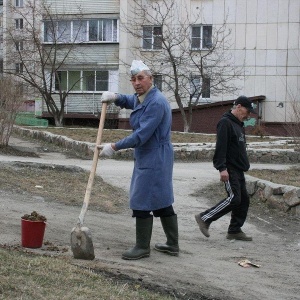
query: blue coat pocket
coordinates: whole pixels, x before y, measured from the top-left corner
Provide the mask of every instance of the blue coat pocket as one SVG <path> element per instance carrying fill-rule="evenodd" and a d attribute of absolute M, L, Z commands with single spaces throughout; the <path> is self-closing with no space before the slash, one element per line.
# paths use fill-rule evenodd
<path fill-rule="evenodd" d="M 136 167 L 140 169 L 152 169 L 157 168 L 157 164 L 156 166 L 157 160 L 158 150 L 157 148 L 147 149 L 143 148 L 145 149 L 136 148 L 135 154 L 136 162 Z"/>

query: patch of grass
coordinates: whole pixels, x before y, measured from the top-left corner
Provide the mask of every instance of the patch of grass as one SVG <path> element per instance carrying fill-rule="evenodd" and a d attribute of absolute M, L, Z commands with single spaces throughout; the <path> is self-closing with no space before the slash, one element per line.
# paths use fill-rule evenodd
<path fill-rule="evenodd" d="M 17 149 L 8 145 L 6 146 L 0 146 L 0 151 L 1 155 L 11 155 L 15 156 L 30 157 L 39 157 L 39 155 L 33 152 L 30 152 Z"/>
<path fill-rule="evenodd" d="M 72 264 L 70 259 L 64 257 L 54 258 L 26 254 L 18 251 L 10 251 L 0 248 L 0 299 L 45 299 L 49 300 L 66 299 L 77 299 L 75 300 L 96 299 L 124 300 L 141 299 L 151 300 L 159 299 L 163 300 L 172 299 L 167 295 L 163 295 L 157 292 L 147 290 L 140 284 L 120 281 L 108 277 L 103 274 L 96 273 L 90 269 L 82 269 Z"/>
<path fill-rule="evenodd" d="M 253 169 L 249 170 L 246 174 L 264 180 L 279 184 L 295 186 L 296 187 L 300 187 L 300 167 L 291 167 L 290 169 L 284 170 L 260 169 L 262 170 L 257 169 Z"/>
<path fill-rule="evenodd" d="M 29 163 L 16 162 L 12 163 L 4 163 L 0 164 L 0 189 L 20 193 L 27 193 L 37 197 L 42 197 L 49 201 L 55 201 L 69 205 L 82 205 L 89 176 L 90 173 L 78 167 L 70 167 L 54 165 L 46 165 L 35 163 Z M 89 207 L 92 209 L 98 209 L 105 212 L 112 213 L 116 213 L 123 209 L 127 204 L 128 200 L 123 190 L 110 185 L 104 181 L 101 177 L 96 175 L 94 180 Z"/>

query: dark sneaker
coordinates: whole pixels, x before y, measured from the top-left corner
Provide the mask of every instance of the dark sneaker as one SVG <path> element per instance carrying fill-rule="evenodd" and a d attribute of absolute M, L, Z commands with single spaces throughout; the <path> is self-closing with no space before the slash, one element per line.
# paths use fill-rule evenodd
<path fill-rule="evenodd" d="M 196 214 L 198 215 L 195 215 L 195 219 L 198 224 L 200 230 L 204 236 L 209 237 L 210 235 L 208 231 L 210 224 L 204 222 L 201 218 L 200 214 Z"/>
<path fill-rule="evenodd" d="M 227 239 L 232 240 L 237 240 L 248 241 L 252 241 L 252 237 L 251 236 L 247 236 L 244 232 L 240 232 L 236 233 L 228 233 L 226 237 Z"/>

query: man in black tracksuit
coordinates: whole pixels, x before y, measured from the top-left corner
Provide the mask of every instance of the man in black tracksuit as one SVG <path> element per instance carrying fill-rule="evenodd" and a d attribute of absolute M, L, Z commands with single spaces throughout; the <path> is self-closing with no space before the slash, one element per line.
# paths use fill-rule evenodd
<path fill-rule="evenodd" d="M 214 166 L 220 173 L 220 180 L 224 182 L 226 191 L 228 196 L 213 207 L 199 214 L 195 215 L 196 222 L 198 223 L 200 230 L 206 237 L 209 237 L 209 228 L 210 224 L 229 212 L 231 212 L 231 220 L 228 230 L 227 239 L 234 239 L 238 240 L 251 241 L 252 237 L 246 235 L 241 229 L 246 219 L 249 205 L 249 197 L 246 188 L 244 173 L 248 170 L 250 166 L 246 150 L 246 143 L 244 125 L 243 121 L 249 118 L 251 112 L 255 113 L 252 102 L 246 96 L 240 96 L 235 102 L 232 110 L 224 114 L 217 125 L 217 137 L 215 153 L 213 159 Z"/>

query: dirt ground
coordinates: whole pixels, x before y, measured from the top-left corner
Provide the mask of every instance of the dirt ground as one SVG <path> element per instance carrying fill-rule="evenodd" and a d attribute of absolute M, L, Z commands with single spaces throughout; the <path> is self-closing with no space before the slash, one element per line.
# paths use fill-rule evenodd
<path fill-rule="evenodd" d="M 120 279 L 134 281 L 150 288 L 167 292 L 173 299 L 271 299 L 285 300 L 299 299 L 300 285 L 299 273 L 300 269 L 299 257 L 300 249 L 300 222 L 298 218 L 274 211 L 258 205 L 251 206 L 244 231 L 253 236 L 253 242 L 229 241 L 225 238 L 230 215 L 225 216 L 212 224 L 210 231 L 211 237 L 206 239 L 200 232 L 193 216 L 221 199 L 217 172 L 213 169 L 211 163 L 182 163 L 176 162 L 174 166 L 174 177 L 175 209 L 178 216 L 180 253 L 179 257 L 168 256 L 151 249 L 151 257 L 135 261 L 125 261 L 121 259 L 122 252 L 133 245 L 135 240 L 135 226 L 130 211 L 125 202 L 121 210 L 111 212 L 90 208 L 87 214 L 85 224 L 91 229 L 96 257 L 93 261 L 74 260 L 74 264 L 93 269 L 97 272 L 106 272 Z M 70 247 L 70 233 L 77 221 L 80 209 L 77 205 L 64 204 L 33 193 L 23 191 L 19 189 L 2 189 L 0 196 L 0 244 L 8 248 L 24 250 L 46 255 L 60 255 L 73 256 Z M 41 145 L 14 140 L 27 155 L 12 156 L 10 152 L 0 156 L 1 162 L 6 163 L 16 161 L 29 164 L 36 163 L 54 166 L 59 165 L 77 167 L 89 172 L 92 161 L 69 157 L 59 152 L 46 151 Z M 48 218 L 43 248 L 39 249 L 22 249 L 20 241 L 21 237 L 20 220 L 21 216 L 35 210 Z M 108 159 L 99 161 L 97 173 L 105 182 L 124 192 L 122 196 L 112 194 L 111 197 L 120 197 L 127 195 L 132 171 L 132 162 Z M 152 249 L 155 242 L 163 242 L 165 238 L 159 219 L 155 219 L 151 243 Z M 261 267 L 243 268 L 237 264 L 245 258 Z M 287 167 L 283 165 L 271 165 L 275 169 L 283 169 Z M 266 165 L 256 165 L 255 168 L 266 168 Z M 62 195 L 71 193 L 62 189 Z"/>

